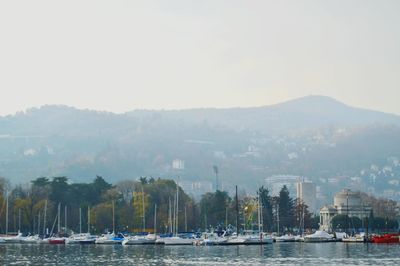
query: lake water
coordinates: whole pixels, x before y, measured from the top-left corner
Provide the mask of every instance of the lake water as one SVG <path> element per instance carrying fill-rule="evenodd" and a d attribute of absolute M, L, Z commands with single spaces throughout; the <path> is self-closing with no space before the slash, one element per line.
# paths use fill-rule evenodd
<path fill-rule="evenodd" d="M 261 246 L 143 246 L 69 245 L 54 245 L 0 244 L 0 265 L 121 265 L 136 265 L 140 264 L 151 265 L 255 265 L 259 264 L 282 265 L 321 265 L 325 264 L 346 265 L 400 265 L 400 244 L 386 245 L 353 243 L 349 244 L 337 242 L 339 243 L 277 243 Z"/>

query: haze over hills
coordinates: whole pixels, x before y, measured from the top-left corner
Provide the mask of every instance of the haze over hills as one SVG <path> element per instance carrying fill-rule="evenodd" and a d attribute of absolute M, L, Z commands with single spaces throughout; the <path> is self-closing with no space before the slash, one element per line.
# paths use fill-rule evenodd
<path fill-rule="evenodd" d="M 286 133 L 292 130 L 315 128 L 326 126 L 354 126 L 374 124 L 391 124 L 400 125 L 400 116 L 365 109 L 350 107 L 332 98 L 324 96 L 307 96 L 275 105 L 249 108 L 208 109 L 192 109 L 181 111 L 134 111 L 127 113 L 131 116 L 136 117 L 140 117 L 157 114 L 164 118 L 175 122 L 180 121 L 191 122 L 195 124 L 204 123 L 217 126 L 226 126 L 235 130 L 247 130 L 261 132 L 270 134 L 277 133 Z"/>
<path fill-rule="evenodd" d="M 67 176 L 74 182 L 91 180 L 97 175 L 102 175 L 110 182 L 142 176 L 179 178 L 184 181 L 200 181 L 213 185 L 214 177 L 212 166 L 218 164 L 222 186 L 229 190 L 236 184 L 248 190 L 265 183 L 265 177 L 279 174 L 304 176 L 316 182 L 324 192 L 347 186 L 399 199 L 400 169 L 400 116 L 374 111 L 350 107 L 331 98 L 322 96 L 308 96 L 276 105 L 250 108 L 207 109 L 194 109 L 174 111 L 150 110 L 140 110 L 119 114 L 76 109 L 71 107 L 50 105 L 32 109 L 10 116 L 0 117 L 0 175 L 9 179 L 14 183 L 23 183 L 40 176 Z"/>

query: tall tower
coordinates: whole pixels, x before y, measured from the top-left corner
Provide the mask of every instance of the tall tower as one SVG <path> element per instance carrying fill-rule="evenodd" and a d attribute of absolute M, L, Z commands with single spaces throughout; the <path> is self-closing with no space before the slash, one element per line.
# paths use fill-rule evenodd
<path fill-rule="evenodd" d="M 298 198 L 305 203 L 308 207 L 310 212 L 316 212 L 316 187 L 315 183 L 311 182 L 298 181 L 296 185 L 297 191 L 297 198 Z"/>

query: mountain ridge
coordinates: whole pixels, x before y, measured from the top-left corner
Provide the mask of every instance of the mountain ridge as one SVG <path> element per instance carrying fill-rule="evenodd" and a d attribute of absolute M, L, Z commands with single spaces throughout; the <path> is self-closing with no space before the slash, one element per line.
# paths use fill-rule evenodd
<path fill-rule="evenodd" d="M 0 117 L 0 175 L 9 178 L 13 183 L 24 182 L 40 176 L 68 176 L 74 181 L 88 181 L 98 174 L 108 177 L 111 182 L 143 176 L 164 177 L 168 178 L 179 176 L 186 180 L 212 183 L 213 178 L 212 165 L 218 165 L 221 170 L 221 180 L 225 180 L 225 187 L 234 184 L 251 187 L 251 179 L 254 184 L 264 182 L 266 177 L 277 174 L 285 174 L 306 176 L 323 186 L 319 179 L 328 179 L 337 176 L 358 177 L 364 182 L 365 190 L 377 188 L 381 192 L 390 190 L 400 176 L 400 166 L 388 164 L 388 160 L 396 162 L 400 155 L 400 116 L 351 107 L 328 97 L 309 96 L 272 106 L 248 108 L 210 109 L 195 109 L 168 111 L 158 110 L 135 111 L 119 114 L 55 105 L 49 105 L 12 116 Z M 374 167 L 392 169 L 393 176 L 367 170 Z M 382 176 L 382 186 L 373 185 L 371 175 Z M 185 163 L 182 169 L 173 164 L 176 159 Z"/>

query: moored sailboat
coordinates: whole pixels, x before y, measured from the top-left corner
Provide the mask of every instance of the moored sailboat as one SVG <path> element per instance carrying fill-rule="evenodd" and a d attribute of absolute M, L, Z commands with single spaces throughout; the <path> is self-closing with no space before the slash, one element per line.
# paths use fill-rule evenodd
<path fill-rule="evenodd" d="M 53 236 L 48 239 L 48 243 L 51 244 L 65 244 L 65 237 L 61 237 L 60 235 L 61 231 L 61 223 L 60 219 L 61 213 L 60 211 L 61 205 L 59 202 L 58 206 L 58 210 L 57 217 L 56 216 L 58 226 L 57 227 L 57 235 Z"/>
<path fill-rule="evenodd" d="M 95 244 L 122 244 L 125 238 L 124 237 L 122 234 L 115 234 L 115 204 L 113 200 L 112 205 L 112 211 L 113 221 L 112 219 L 113 227 L 113 231 L 114 232 L 101 235 L 100 237 L 95 240 Z"/>
<path fill-rule="evenodd" d="M 91 235 L 90 232 L 90 207 L 88 207 L 88 215 L 87 213 L 88 219 L 87 217 L 88 225 L 88 229 L 87 233 L 82 233 L 82 221 L 81 208 L 79 208 L 79 234 L 74 234 L 70 236 L 70 237 L 66 239 L 66 243 L 69 244 L 94 244 L 97 238 L 97 236 Z"/>
<path fill-rule="evenodd" d="M 304 236 L 304 242 L 328 242 L 333 241 L 335 240 L 332 235 L 331 235 L 324 231 L 316 231 L 316 232 L 310 235 L 308 235 Z"/>
<path fill-rule="evenodd" d="M 295 236 L 287 234 L 285 234 L 285 235 L 277 237 L 275 237 L 275 241 L 278 242 L 295 242 L 296 240 Z"/>
<path fill-rule="evenodd" d="M 174 220 L 173 229 L 174 233 L 173 236 L 164 237 L 156 240 L 156 243 L 160 244 L 171 245 L 191 245 L 195 242 L 195 238 L 191 235 L 187 236 L 188 235 L 179 235 L 179 187 L 177 183 L 176 186 L 176 197 L 174 201 Z"/>

